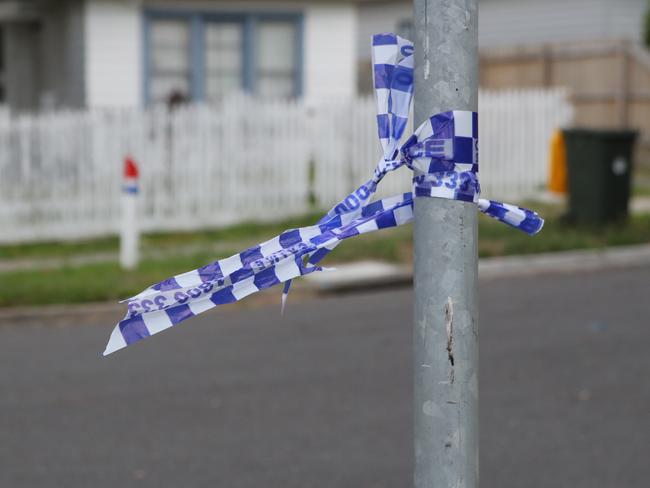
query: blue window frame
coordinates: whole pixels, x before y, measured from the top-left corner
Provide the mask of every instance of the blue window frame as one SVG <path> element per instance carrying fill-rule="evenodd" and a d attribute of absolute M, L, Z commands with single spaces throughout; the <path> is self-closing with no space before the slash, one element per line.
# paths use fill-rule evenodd
<path fill-rule="evenodd" d="M 191 100 L 196 101 L 212 100 L 235 90 L 268 96 L 298 96 L 302 95 L 303 35 L 303 14 L 290 12 L 274 13 L 218 13 L 206 11 L 153 10 L 146 9 L 143 18 L 143 96 L 145 104 Z"/>

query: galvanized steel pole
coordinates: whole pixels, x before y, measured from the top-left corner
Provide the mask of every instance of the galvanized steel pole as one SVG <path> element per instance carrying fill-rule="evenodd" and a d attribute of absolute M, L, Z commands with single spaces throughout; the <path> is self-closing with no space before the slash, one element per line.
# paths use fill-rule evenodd
<path fill-rule="evenodd" d="M 477 488 L 479 476 L 478 459 L 479 428 L 478 423 L 478 308 L 477 255 L 477 207 L 473 204 L 437 198 L 416 198 L 414 232 L 414 283 L 415 295 L 414 330 L 415 488 Z M 414 102 L 416 126 L 433 114 L 450 110 L 478 110 L 478 0 L 414 0 L 415 54 L 415 91 Z"/>

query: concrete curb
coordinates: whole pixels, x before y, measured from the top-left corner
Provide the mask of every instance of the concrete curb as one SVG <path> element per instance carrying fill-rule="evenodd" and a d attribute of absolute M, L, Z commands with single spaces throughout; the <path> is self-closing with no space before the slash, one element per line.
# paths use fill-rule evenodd
<path fill-rule="evenodd" d="M 360 261 L 334 267 L 332 272 L 313 273 L 304 277 L 305 285 L 310 286 L 320 292 L 342 292 L 357 289 L 405 285 L 410 285 L 412 281 L 412 269 L 407 266 L 375 261 Z"/>
<path fill-rule="evenodd" d="M 479 259 L 479 279 L 483 280 L 517 276 L 526 276 L 553 273 L 566 273 L 592 271 L 610 268 L 639 266 L 650 264 L 650 245 L 639 245 L 600 249 L 570 251 L 530 255 L 489 258 Z M 410 284 L 412 280 L 412 269 L 407 266 L 367 261 L 338 266 L 335 273 L 315 273 L 305 277 L 305 281 L 320 292 L 338 292 L 380 286 L 397 286 Z"/>
<path fill-rule="evenodd" d="M 66 319 L 73 317 L 111 317 L 111 319 L 118 318 L 125 314 L 125 305 L 115 302 L 96 302 L 92 303 L 59 305 L 25 306 L 18 307 L 0 308 L 0 324 L 46 319 L 49 321 L 55 321 Z"/>
<path fill-rule="evenodd" d="M 513 276 L 526 276 L 553 273 L 567 273 L 593 271 L 614 268 L 642 266 L 650 264 L 650 245 L 639 245 L 635 246 L 625 246 L 601 249 L 569 251 L 554 253 L 548 253 L 523 256 L 515 256 L 481 259 L 479 263 L 479 278 L 484 279 L 489 279 Z"/>

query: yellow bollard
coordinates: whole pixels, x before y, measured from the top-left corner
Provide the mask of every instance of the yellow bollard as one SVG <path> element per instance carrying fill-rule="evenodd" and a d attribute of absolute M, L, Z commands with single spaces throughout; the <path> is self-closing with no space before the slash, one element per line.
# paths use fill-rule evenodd
<path fill-rule="evenodd" d="M 549 162 L 550 170 L 548 186 L 549 191 L 563 194 L 567 193 L 567 169 L 566 152 L 563 134 L 561 130 L 556 130 L 553 135 L 550 142 L 550 155 Z"/>

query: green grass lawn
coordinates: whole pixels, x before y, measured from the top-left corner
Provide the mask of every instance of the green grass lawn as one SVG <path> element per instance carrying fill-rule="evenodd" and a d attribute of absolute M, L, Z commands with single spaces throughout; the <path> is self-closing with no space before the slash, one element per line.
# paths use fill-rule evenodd
<path fill-rule="evenodd" d="M 311 225 L 321 217 L 323 213 L 314 213 L 274 223 L 264 224 L 253 222 L 246 222 L 221 229 L 208 230 L 197 232 L 181 232 L 145 234 L 141 239 L 141 244 L 143 252 L 152 251 L 162 251 L 190 244 L 199 247 L 203 245 L 207 247 L 222 243 L 229 243 L 250 242 L 251 245 L 274 236 L 286 229 Z M 0 245 L 0 259 L 21 259 L 55 257 L 63 258 L 85 254 L 112 252 L 118 252 L 119 241 L 116 236 L 84 241 L 72 242 L 46 242 L 30 244 Z"/>
<path fill-rule="evenodd" d="M 319 215 L 310 215 L 278 223 L 261 225 L 248 223 L 213 231 L 148 235 L 143 238 L 143 251 L 161 251 L 162 256 L 144 259 L 137 270 L 129 272 L 120 270 L 116 263 L 93 264 L 39 271 L 23 271 L 0 273 L 0 306 L 9 306 L 100 301 L 124 299 L 163 279 L 235 253 L 278 234 L 285 229 L 310 224 L 316 221 Z M 578 227 L 565 224 L 560 217 L 562 208 L 532 204 L 548 220 L 541 233 L 532 237 L 484 216 L 479 217 L 479 253 L 481 257 L 538 253 L 644 243 L 650 243 L 650 215 L 634 215 L 625 223 L 601 227 Z M 412 259 L 411 225 L 365 235 L 345 241 L 325 260 L 329 264 L 365 259 L 376 259 L 394 262 L 409 263 Z M 60 257 L 89 253 L 117 251 L 117 240 L 112 238 L 71 244 L 46 243 L 33 245 L 0 247 L 0 258 Z M 182 245 L 191 245 L 192 252 L 174 252 Z"/>

